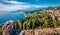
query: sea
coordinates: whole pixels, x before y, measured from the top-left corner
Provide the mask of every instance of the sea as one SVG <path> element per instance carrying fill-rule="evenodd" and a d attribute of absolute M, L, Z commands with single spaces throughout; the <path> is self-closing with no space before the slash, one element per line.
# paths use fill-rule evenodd
<path fill-rule="evenodd" d="M 0 12 L 0 24 L 1 24 L 9 20 L 14 20 L 14 21 L 22 19 L 26 18 L 25 17 L 25 16 L 23 12 L 14 12 L 16 13 L 8 12 Z"/>

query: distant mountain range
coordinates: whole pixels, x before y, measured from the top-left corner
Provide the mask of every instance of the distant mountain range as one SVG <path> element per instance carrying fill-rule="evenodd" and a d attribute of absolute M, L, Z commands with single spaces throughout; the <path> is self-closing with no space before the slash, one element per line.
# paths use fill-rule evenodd
<path fill-rule="evenodd" d="M 43 10 L 43 8 L 36 8 L 32 7 L 32 8 L 25 9 L 14 11 L 11 13 L 20 12 L 24 12 L 28 13 L 36 11 L 40 10 L 39 11 Z"/>
<path fill-rule="evenodd" d="M 38 7 L 40 8 L 36 7 L 32 7 L 27 9 L 25 9 L 14 11 L 12 13 L 20 12 L 31 13 L 38 11 L 49 10 L 49 9 L 53 9 L 55 8 L 50 6 L 48 7 Z"/>
<path fill-rule="evenodd" d="M 11 13 L 23 12 L 23 14 L 26 18 L 29 14 L 36 12 L 42 11 L 45 10 L 54 9 L 56 7 L 52 7 L 51 6 L 47 7 L 33 7 L 26 9 L 25 9 L 14 11 Z"/>

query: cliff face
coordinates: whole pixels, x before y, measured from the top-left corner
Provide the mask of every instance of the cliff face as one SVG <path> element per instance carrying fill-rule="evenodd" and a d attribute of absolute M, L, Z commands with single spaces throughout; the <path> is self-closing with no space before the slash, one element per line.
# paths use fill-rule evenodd
<path fill-rule="evenodd" d="M 2 32 L 3 30 L 2 34 L 5 35 L 10 35 L 9 31 L 11 31 L 9 30 L 13 28 L 13 22 L 15 21 L 11 20 L 8 20 L 10 21 L 5 22 L 3 26 L 2 27 Z"/>
<path fill-rule="evenodd" d="M 13 24 L 20 22 L 19 23 L 21 23 L 21 22 L 22 21 L 18 20 L 15 22 L 10 20 L 8 21 L 4 24 L 2 28 L 3 32 L 2 34 L 5 35 L 24 35 L 22 34 L 27 35 L 60 35 L 60 28 L 48 28 L 40 29 L 36 29 L 32 30 L 34 29 L 24 30 L 10 30 L 13 29 Z M 8 24 L 12 24 L 11 26 Z M 7 27 L 7 25 L 8 25 L 8 26 Z M 12 31 L 12 32 L 11 33 L 11 31 Z"/>
<path fill-rule="evenodd" d="M 19 20 L 16 21 L 10 20 L 6 22 L 5 22 L 3 26 L 2 27 L 2 35 L 15 35 L 19 34 L 21 30 L 19 30 L 19 28 L 21 25 L 17 23 L 21 23 L 21 21 Z"/>

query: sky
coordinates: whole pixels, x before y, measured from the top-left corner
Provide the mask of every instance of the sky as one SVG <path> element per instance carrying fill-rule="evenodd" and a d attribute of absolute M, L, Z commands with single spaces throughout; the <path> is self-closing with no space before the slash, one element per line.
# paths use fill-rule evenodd
<path fill-rule="evenodd" d="M 16 11 L 19 10 L 26 9 L 34 7 L 39 8 L 39 7 L 43 7 L 54 6 L 59 6 L 60 4 L 60 0 L 0 0 L 0 14 L 3 14 L 1 13 L 5 14 L 2 12 L 12 11 Z"/>
<path fill-rule="evenodd" d="M 43 6 L 41 5 L 48 6 L 53 6 L 60 5 L 60 0 L 16 0 L 20 2 L 21 1 L 22 2 L 26 2 L 32 4 L 40 5 Z"/>

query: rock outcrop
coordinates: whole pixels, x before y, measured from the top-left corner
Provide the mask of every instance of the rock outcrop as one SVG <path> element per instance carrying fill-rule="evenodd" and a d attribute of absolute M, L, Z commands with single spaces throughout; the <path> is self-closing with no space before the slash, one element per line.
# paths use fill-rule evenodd
<path fill-rule="evenodd" d="M 10 21 L 5 22 L 3 26 L 2 25 L 3 35 L 10 35 L 9 31 L 11 31 L 9 30 L 13 28 L 13 22 L 15 21 L 11 20 L 8 20 Z"/>

